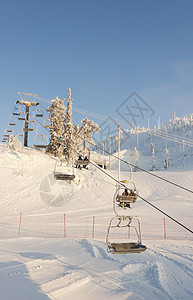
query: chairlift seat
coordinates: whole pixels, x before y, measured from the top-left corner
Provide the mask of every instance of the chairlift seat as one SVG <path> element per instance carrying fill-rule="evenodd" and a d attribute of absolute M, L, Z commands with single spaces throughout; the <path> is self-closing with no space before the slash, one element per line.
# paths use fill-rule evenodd
<path fill-rule="evenodd" d="M 23 128 L 24 133 L 25 132 L 32 131 L 35 129 L 31 128 Z"/>
<path fill-rule="evenodd" d="M 132 243 L 110 243 L 108 246 L 109 252 L 112 252 L 114 254 L 122 254 L 137 253 L 141 253 L 141 252 L 146 250 L 146 246 L 143 245 L 138 243 L 130 242 Z"/>
<path fill-rule="evenodd" d="M 12 114 L 17 116 L 21 114 L 18 112 L 12 112 L 14 113 Z"/>
<path fill-rule="evenodd" d="M 18 116 L 18 120 L 25 120 L 25 117 L 20 116 L 19 118 Z"/>
<path fill-rule="evenodd" d="M 9 122 L 9 125 L 14 126 L 17 124 L 14 122 Z"/>
<path fill-rule="evenodd" d="M 43 114 L 41 113 L 36 113 L 36 117 L 43 117 Z"/>
<path fill-rule="evenodd" d="M 87 166 L 90 162 L 89 160 L 77 160 L 75 164 L 78 165 L 83 165 Z"/>
<path fill-rule="evenodd" d="M 63 173 L 55 173 L 54 175 L 54 179 L 59 180 L 67 180 L 71 181 L 71 180 L 75 179 L 75 175 L 71 175 Z"/>
<path fill-rule="evenodd" d="M 127 195 L 129 196 L 125 195 L 118 195 L 117 199 L 117 203 L 118 202 L 122 203 L 120 202 L 128 203 L 135 203 L 137 199 L 137 195 L 133 196 L 134 195 Z"/>
<path fill-rule="evenodd" d="M 42 145 L 34 144 L 34 147 L 37 148 L 45 148 L 49 146 L 47 145 Z"/>

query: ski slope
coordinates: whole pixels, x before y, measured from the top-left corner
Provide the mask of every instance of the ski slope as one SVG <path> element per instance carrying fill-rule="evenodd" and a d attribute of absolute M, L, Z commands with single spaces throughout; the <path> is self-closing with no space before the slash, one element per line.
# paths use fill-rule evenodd
<path fill-rule="evenodd" d="M 193 235 L 166 218 L 167 230 L 167 238 L 163 239 L 163 215 L 139 199 L 128 213 L 139 216 L 142 226 L 142 234 L 143 244 L 147 246 L 147 250 L 140 254 L 116 255 L 107 253 L 105 241 L 108 223 L 114 215 L 112 201 L 115 190 L 115 182 L 99 170 L 92 166 L 87 170 L 75 170 L 76 180 L 71 185 L 65 182 L 57 182 L 53 180 L 54 159 L 37 150 L 24 148 L 19 152 L 13 151 L 6 145 L 0 144 L 0 190 L 1 194 L 0 211 L 0 299 L 73 299 L 119 299 L 193 299 Z M 135 172 L 133 177 L 140 195 L 188 227 L 193 230 L 192 216 L 193 212 L 193 195 L 178 188 L 141 172 Z M 193 177 L 191 163 L 191 157 L 187 167 L 156 172 L 159 175 L 191 189 Z M 117 178 L 117 162 L 113 158 L 111 175 Z M 121 179 L 128 179 L 129 175 L 127 167 L 122 165 Z M 92 225 L 93 215 L 96 219 L 94 240 L 92 238 Z M 22 212 L 22 216 L 20 237 L 18 239 L 18 231 L 19 217 Z M 121 152 L 123 159 L 130 159 L 126 150 Z M 64 212 L 66 217 L 66 238 L 64 238 Z"/>

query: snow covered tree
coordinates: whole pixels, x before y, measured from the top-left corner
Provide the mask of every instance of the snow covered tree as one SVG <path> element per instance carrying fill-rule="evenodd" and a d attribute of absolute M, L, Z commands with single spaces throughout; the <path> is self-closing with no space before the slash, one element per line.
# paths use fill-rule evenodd
<path fill-rule="evenodd" d="M 59 97 L 54 98 L 56 99 L 51 100 L 51 106 L 47 108 L 47 110 L 49 114 L 50 123 L 49 128 L 49 144 L 47 152 L 57 157 L 58 156 L 62 157 L 63 153 L 63 144 L 62 142 L 64 138 L 65 130 L 64 126 L 65 118 L 65 111 L 66 109 L 64 105 L 64 100 L 66 99 L 59 99 Z"/>
<path fill-rule="evenodd" d="M 11 135 L 9 137 L 8 143 L 10 148 L 13 150 L 20 152 L 22 151 L 22 144 L 17 136 Z"/>
<path fill-rule="evenodd" d="M 173 165 L 169 157 L 169 152 L 167 148 L 167 147 L 166 145 L 165 150 L 164 165 L 164 167 L 165 169 L 170 168 L 168 167 Z"/>
<path fill-rule="evenodd" d="M 152 162 L 151 171 L 156 171 L 157 169 L 156 158 L 153 143 L 152 146 Z"/>
<path fill-rule="evenodd" d="M 79 139 L 79 146 L 82 139 L 83 140 L 84 146 L 83 146 L 85 150 L 85 146 L 86 142 L 90 143 L 94 143 L 93 139 L 92 137 L 93 133 L 97 133 L 99 129 L 99 128 L 98 124 L 95 123 L 87 118 L 86 118 L 81 121 L 81 126 L 78 128 L 77 135 Z"/>
<path fill-rule="evenodd" d="M 64 149 L 64 153 L 65 157 L 68 162 L 73 160 L 73 159 L 75 155 L 73 148 L 74 149 L 76 150 L 77 146 L 75 131 L 76 131 L 76 127 L 75 124 L 72 124 L 72 101 L 71 94 L 71 90 L 69 87 L 68 92 L 68 100 L 66 109 L 65 122 L 64 129 L 65 127 L 64 142 L 65 144 Z"/>
<path fill-rule="evenodd" d="M 140 155 L 136 147 L 133 148 L 132 156 L 134 160 L 135 164 L 134 172 L 136 172 L 138 170 L 139 164 L 139 159 Z"/>

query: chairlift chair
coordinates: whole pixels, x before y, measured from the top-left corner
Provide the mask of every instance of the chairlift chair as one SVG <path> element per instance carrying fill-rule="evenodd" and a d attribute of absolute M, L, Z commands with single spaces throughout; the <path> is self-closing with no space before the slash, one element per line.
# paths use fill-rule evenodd
<path fill-rule="evenodd" d="M 44 122 L 44 128 L 49 128 L 50 126 L 50 119 L 45 119 Z"/>
<path fill-rule="evenodd" d="M 134 186 L 131 188 L 119 187 L 116 192 L 115 198 L 116 200 L 116 204 L 124 208 L 126 207 L 130 207 L 130 204 L 135 203 L 137 200 L 138 196 L 138 192 L 137 190 L 134 182 L 128 182 Z M 127 193 L 126 195 L 125 191 L 126 189 Z M 124 189 L 124 193 L 123 191 Z"/>
<path fill-rule="evenodd" d="M 15 120 L 13 119 L 15 118 L 11 118 L 9 122 L 10 127 L 11 126 L 15 126 L 16 124 Z"/>
<path fill-rule="evenodd" d="M 87 152 L 89 153 L 84 152 L 84 153 L 79 155 L 79 157 L 76 161 L 75 164 L 77 168 L 85 168 L 89 165 L 90 161 L 90 151 Z M 83 152 L 82 150 L 81 152 Z"/>
<path fill-rule="evenodd" d="M 26 121 L 25 120 L 25 112 L 24 111 L 20 111 L 19 115 L 18 116 L 18 120 Z"/>
<path fill-rule="evenodd" d="M 26 132 L 35 130 L 34 129 L 34 124 L 35 120 L 33 115 L 30 115 L 28 121 L 26 117 L 25 119 L 25 123 L 26 121 L 28 123 L 28 127 L 27 128 L 23 127 L 23 131 Z"/>
<path fill-rule="evenodd" d="M 138 218 L 137 217 L 123 216 L 115 216 L 110 222 L 108 229 L 106 241 L 107 245 L 107 252 L 109 252 L 115 254 L 125 254 L 136 253 L 140 253 L 146 250 L 146 246 L 142 245 L 141 235 L 140 222 Z M 135 242 L 111 242 L 109 238 L 111 229 L 116 227 L 120 227 L 118 228 L 127 227 L 133 227 L 135 230 L 137 237 L 137 241 Z M 137 220 L 137 226 L 131 225 L 131 223 L 133 219 Z M 114 220 L 118 221 L 116 225 L 112 225 Z M 126 221 L 126 225 L 120 224 Z"/>
<path fill-rule="evenodd" d="M 19 140 L 23 140 L 24 136 L 23 132 L 21 131 L 19 131 L 17 137 L 18 135 Z"/>
<path fill-rule="evenodd" d="M 64 162 L 63 159 L 60 159 L 56 161 L 54 169 L 54 179 L 57 180 L 62 180 L 69 181 L 71 184 L 71 181 L 75 179 L 74 171 L 73 169 L 73 174 L 71 174 L 65 173 L 63 168 L 68 166 L 64 166 Z"/>
<path fill-rule="evenodd" d="M 34 139 L 34 147 L 37 148 L 46 148 L 48 145 L 47 137 L 45 135 L 41 134 L 37 134 Z"/>
<path fill-rule="evenodd" d="M 14 107 L 13 111 L 13 115 L 17 116 L 21 114 L 20 113 L 18 104 L 15 104 Z"/>
<path fill-rule="evenodd" d="M 140 222 L 137 216 L 119 215 L 121 214 L 117 212 L 117 205 L 123 207 L 119 204 L 123 203 L 127 203 L 126 204 L 124 208 L 130 207 L 131 202 L 132 203 L 136 203 L 138 193 L 135 185 L 132 181 L 133 187 L 131 190 L 128 186 L 128 190 L 132 191 L 133 195 L 129 196 L 121 195 L 120 196 L 120 191 L 126 188 L 127 187 L 118 187 L 114 195 L 113 200 L 113 205 L 114 209 L 115 217 L 111 219 L 108 229 L 106 241 L 107 245 L 107 251 L 116 254 L 139 253 L 146 250 L 146 246 L 142 245 L 141 235 Z M 137 242 L 110 242 L 109 238 L 111 229 L 117 227 L 121 228 L 126 227 L 133 227 L 135 230 L 138 239 Z M 137 226 L 131 225 L 131 224 L 134 218 L 137 222 Z M 117 222 L 114 226 L 113 224 L 114 220 L 118 221 Z M 131 178 L 131 174 L 130 174 L 130 180 Z"/>
<path fill-rule="evenodd" d="M 43 111 L 41 109 L 37 109 L 36 112 L 35 116 L 38 117 L 43 117 Z"/>

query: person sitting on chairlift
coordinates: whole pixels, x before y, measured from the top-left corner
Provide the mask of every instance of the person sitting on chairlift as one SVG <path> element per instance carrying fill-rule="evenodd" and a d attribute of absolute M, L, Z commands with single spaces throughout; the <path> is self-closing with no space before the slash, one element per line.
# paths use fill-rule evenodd
<path fill-rule="evenodd" d="M 81 165 L 77 164 L 76 163 L 76 168 L 81 169 L 82 168 Z M 82 159 L 81 154 L 78 158 L 78 161 L 82 161 Z"/>
<path fill-rule="evenodd" d="M 124 193 L 123 191 L 122 195 L 127 196 L 129 196 L 128 188 L 127 190 L 125 187 Z"/>
<path fill-rule="evenodd" d="M 88 160 L 87 156 L 85 156 L 84 161 L 88 161 L 89 159 Z M 86 165 L 83 165 L 83 168 L 86 168 Z"/>
<path fill-rule="evenodd" d="M 130 208 L 130 203 L 124 202 L 123 202 L 120 204 L 122 208 L 126 209 L 126 207 Z M 121 194 L 124 196 L 129 196 L 130 194 L 128 190 L 128 189 L 125 188 L 124 192 Z"/>

